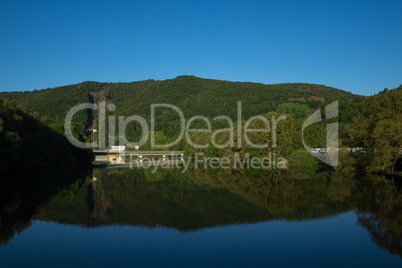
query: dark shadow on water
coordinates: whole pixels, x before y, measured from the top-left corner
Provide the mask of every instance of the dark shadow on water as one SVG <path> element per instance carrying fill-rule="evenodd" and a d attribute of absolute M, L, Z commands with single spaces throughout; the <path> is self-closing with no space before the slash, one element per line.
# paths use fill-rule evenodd
<path fill-rule="evenodd" d="M 16 232 L 19 233 L 30 226 L 32 218 L 36 215 L 47 209 L 48 203 L 52 201 L 54 197 L 60 196 L 64 198 L 73 197 L 82 186 L 87 178 L 89 181 L 88 175 L 91 171 L 76 171 L 69 169 L 64 170 L 47 168 L 45 169 L 26 169 L 18 173 L 8 174 L 6 179 L 0 181 L 0 247 L 6 245 L 9 240 L 14 236 Z"/>
<path fill-rule="evenodd" d="M 94 188 L 93 183 L 95 182 L 89 182 L 87 186 L 87 197 L 88 207 L 89 209 L 88 214 L 90 218 L 93 218 L 94 214 L 94 206 L 95 208 L 93 196 L 94 192 Z"/>

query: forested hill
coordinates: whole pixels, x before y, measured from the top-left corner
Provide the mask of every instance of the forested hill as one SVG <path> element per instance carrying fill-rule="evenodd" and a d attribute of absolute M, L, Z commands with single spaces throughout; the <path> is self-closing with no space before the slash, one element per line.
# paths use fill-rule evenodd
<path fill-rule="evenodd" d="M 0 97 L 0 155 L 3 159 L 0 162 L 0 185 L 11 178 L 3 175 L 9 172 L 19 171 L 26 169 L 60 167 L 73 169 L 79 165 L 84 168 L 90 165 L 92 161 L 92 152 L 88 150 L 83 150 L 75 147 L 70 144 L 64 135 L 64 127 L 56 124 L 50 125 L 41 120 L 33 113 L 27 110 L 21 105 L 17 105 Z M 77 131 L 73 127 L 72 131 L 75 138 L 84 141 Z"/>
<path fill-rule="evenodd" d="M 237 101 L 242 101 L 244 118 L 276 110 L 281 103 L 290 102 L 296 102 L 305 104 L 312 108 L 316 108 L 325 103 L 335 100 L 343 102 L 361 102 L 364 97 L 337 89 L 320 85 L 296 83 L 290 84 L 274 84 L 270 85 L 246 82 L 233 82 L 200 78 L 192 76 L 180 76 L 176 78 L 162 81 L 149 80 L 129 83 L 111 83 L 85 82 L 78 84 L 40 90 L 20 92 L 1 92 L 0 96 L 25 106 L 33 111 L 38 112 L 40 116 L 48 116 L 53 123 L 63 123 L 65 116 L 70 109 L 77 104 L 90 101 L 92 91 L 96 101 L 105 100 L 116 105 L 115 115 L 130 115 L 137 114 L 149 118 L 151 103 L 166 103 L 175 105 L 181 109 L 186 117 L 197 114 L 209 117 L 219 115 L 236 116 Z M 88 115 L 83 112 L 74 120 L 81 125 L 81 129 L 88 126 Z"/>
<path fill-rule="evenodd" d="M 143 113 L 149 113 L 151 103 L 167 103 L 175 105 L 183 111 L 185 116 L 202 115 L 209 117 L 219 115 L 227 115 L 233 118 L 236 114 L 237 102 L 241 100 L 243 108 L 243 117 L 248 117 L 276 110 L 281 103 L 288 102 L 299 102 L 307 104 L 311 107 L 317 107 L 324 102 L 334 100 L 341 100 L 351 102 L 358 100 L 362 100 L 363 98 L 341 90 L 320 85 L 306 84 L 281 84 L 269 85 L 245 82 L 232 82 L 199 78 L 192 76 L 181 76 L 174 79 L 159 81 L 150 80 L 141 82 L 110 84 L 105 89 L 105 95 L 117 106 L 117 110 L 122 114 Z"/>
<path fill-rule="evenodd" d="M 45 116 L 49 118 L 51 123 L 64 124 L 64 120 L 67 113 L 71 108 L 80 103 L 85 103 L 89 101 L 90 92 L 100 91 L 104 86 L 104 84 L 95 82 L 85 82 L 79 84 L 39 90 L 20 92 L 1 92 L 0 97 L 10 100 L 22 105 L 32 111 L 37 113 L 41 117 Z M 87 126 L 88 118 L 86 112 L 80 112 L 75 118 L 75 122 L 79 123 L 78 128 L 82 131 Z"/>

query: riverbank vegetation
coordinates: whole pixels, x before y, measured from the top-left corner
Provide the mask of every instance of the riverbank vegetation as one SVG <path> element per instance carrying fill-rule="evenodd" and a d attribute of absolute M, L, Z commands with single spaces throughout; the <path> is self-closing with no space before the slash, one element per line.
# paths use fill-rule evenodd
<path fill-rule="evenodd" d="M 212 157 L 220 157 L 224 156 L 233 159 L 237 153 L 241 158 L 247 154 L 251 156 L 267 157 L 272 152 L 289 160 L 289 165 L 293 168 L 309 169 L 313 167 L 317 170 L 331 170 L 332 168 L 323 164 L 309 155 L 303 144 L 302 136 L 306 145 L 312 148 L 326 148 L 327 130 L 327 123 L 339 123 L 338 155 L 339 159 L 336 170 L 346 172 L 353 172 L 357 171 L 390 174 L 398 174 L 402 169 L 402 86 L 392 90 L 386 90 L 374 96 L 368 98 L 362 103 L 349 103 L 340 105 L 339 119 L 322 120 L 305 128 L 303 133 L 303 124 L 311 111 L 307 105 L 295 103 L 285 103 L 279 106 L 277 110 L 261 115 L 270 122 L 272 118 L 286 117 L 286 119 L 278 121 L 275 138 L 277 142 L 273 143 L 273 133 L 249 133 L 248 138 L 253 144 L 268 145 L 263 149 L 255 149 L 241 135 L 241 140 L 233 134 L 234 146 L 229 146 L 219 149 L 209 143 L 212 133 L 207 132 L 191 134 L 194 144 L 209 146 L 199 150 L 187 144 L 182 144 L 187 155 L 193 155 L 200 152 Z M 233 133 L 238 133 L 239 126 L 233 127 L 235 128 L 222 133 L 216 140 L 219 145 L 227 144 L 230 140 Z M 264 121 L 256 119 L 249 124 L 248 129 L 265 129 Z M 323 111 L 327 103 L 323 103 L 319 108 Z M 240 133 L 244 133 L 244 121 L 241 126 Z M 350 148 L 361 148 L 360 150 L 354 151 Z"/>
<path fill-rule="evenodd" d="M 91 163 L 93 158 L 91 150 L 83 150 L 75 147 L 70 144 L 64 135 L 64 126 L 56 124 L 48 124 L 49 120 L 45 117 L 39 118 L 38 113 L 29 111 L 21 105 L 18 105 L 13 102 L 0 98 L 0 156 L 2 157 L 0 164 L 1 181 L 7 180 L 6 174 L 17 170 L 28 169 L 58 167 L 73 169 L 77 167 L 88 167 Z M 77 129 L 73 130 L 77 139 L 84 139 L 79 133 Z"/>
<path fill-rule="evenodd" d="M 115 105 L 116 109 L 112 111 L 107 109 L 104 118 L 109 119 L 114 116 L 117 127 L 119 116 L 128 117 L 134 115 L 142 116 L 150 126 L 151 104 L 164 103 L 174 105 L 182 111 L 186 120 L 195 115 L 205 116 L 212 124 L 212 130 L 230 128 L 216 135 L 217 144 L 227 144 L 230 138 L 230 132 L 238 133 L 239 128 L 243 133 L 245 123 L 253 116 L 259 115 L 267 118 L 271 123 L 272 118 L 286 117 L 286 119 L 278 121 L 276 138 L 271 133 L 249 133 L 250 140 L 257 144 L 270 144 L 267 148 L 258 150 L 248 146 L 243 137 L 234 136 L 234 145 L 223 148 L 216 148 L 211 142 L 212 132 L 191 133 L 190 137 L 195 144 L 210 145 L 204 149 L 195 149 L 184 139 L 168 150 L 184 150 L 189 157 L 200 151 L 209 156 L 223 156 L 232 157 L 237 153 L 241 155 L 263 156 L 272 153 L 290 160 L 300 166 L 298 154 L 304 149 L 303 142 L 311 148 L 327 148 L 327 123 L 339 123 L 339 148 L 345 148 L 339 152 L 339 164 L 337 168 L 347 172 L 374 172 L 396 174 L 401 173 L 401 149 L 402 145 L 401 116 L 402 98 L 401 87 L 391 90 L 385 90 L 372 97 L 361 96 L 326 86 L 300 83 L 267 85 L 255 83 L 233 82 L 200 78 L 192 76 L 179 76 L 178 78 L 161 81 L 150 80 L 128 83 L 110 83 L 84 82 L 79 84 L 30 92 L 2 92 L 0 96 L 26 106 L 51 123 L 62 124 L 69 109 L 80 103 L 98 103 L 102 101 Z M 153 132 L 157 144 L 167 144 L 176 140 L 180 133 L 181 118 L 175 110 L 166 107 L 155 109 L 155 128 Z M 85 130 L 89 128 L 99 129 L 99 110 L 82 110 L 74 117 L 73 124 L 84 139 L 89 134 Z M 125 135 L 129 142 L 138 142 L 143 134 L 143 127 L 134 121 L 127 125 Z M 339 117 L 328 120 L 325 117 L 325 106 L 335 101 L 339 102 Z M 302 134 L 303 124 L 307 117 L 320 109 L 323 120 L 307 126 Z M 105 125 L 106 145 L 114 141 L 117 145 L 119 141 L 118 127 L 109 137 L 109 124 L 107 120 Z M 201 120 L 195 120 L 190 127 L 195 129 L 206 128 L 206 124 Z M 248 128 L 264 128 L 262 120 L 253 120 Z M 219 115 L 228 116 L 235 124 L 231 127 L 227 120 L 212 120 Z M 149 133 L 147 141 L 140 150 L 152 150 Z M 315 163 L 307 163 L 306 166 L 315 166 L 326 171 L 328 167 Z M 364 148 L 364 152 L 348 152 L 348 148 Z M 241 112 L 239 117 L 238 102 L 241 102 Z M 241 126 L 237 126 L 237 120 L 241 120 Z M 276 139 L 276 146 L 271 142 Z"/>
<path fill-rule="evenodd" d="M 233 82 L 220 80 L 204 79 L 193 76 L 180 76 L 176 78 L 161 81 L 151 80 L 127 83 L 115 83 L 85 82 L 78 84 L 32 91 L 18 92 L 0 92 L 0 97 L 10 100 L 23 105 L 29 109 L 49 118 L 51 123 L 64 124 L 64 119 L 70 109 L 78 104 L 92 102 L 97 104 L 101 101 L 114 104 L 116 108 L 113 112 L 107 111 L 107 115 L 126 116 L 139 115 L 150 123 L 151 104 L 164 103 L 175 105 L 183 112 L 186 119 L 196 115 L 202 115 L 211 119 L 216 116 L 224 115 L 236 120 L 237 114 L 237 102 L 242 102 L 242 119 L 276 110 L 282 104 L 288 102 L 295 102 L 305 104 L 311 109 L 317 109 L 322 103 L 338 100 L 347 103 L 358 103 L 364 100 L 364 97 L 341 90 L 321 85 L 299 83 L 277 84 L 265 84 L 246 82 Z M 163 109 L 155 109 L 156 130 L 161 139 L 169 140 L 175 137 L 180 130 L 180 118 L 175 110 Z M 91 111 L 86 112 L 83 110 L 75 116 L 73 122 L 82 135 L 86 134 L 84 129 L 92 126 Z M 138 141 L 142 130 L 140 125 L 132 123 L 128 125 L 126 136 L 131 141 Z M 213 122 L 213 128 L 225 126 L 223 122 Z M 98 111 L 93 111 L 94 118 L 98 119 Z M 94 128 L 99 127 L 95 123 Z M 194 122 L 196 127 L 198 122 Z"/>

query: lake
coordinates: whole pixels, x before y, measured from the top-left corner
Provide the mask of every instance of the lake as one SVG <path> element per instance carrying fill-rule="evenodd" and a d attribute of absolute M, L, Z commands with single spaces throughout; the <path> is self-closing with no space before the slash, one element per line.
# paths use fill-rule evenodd
<path fill-rule="evenodd" d="M 402 203 L 400 186 L 393 181 L 379 176 L 361 177 L 346 177 L 338 174 L 318 173 L 313 178 L 300 180 L 286 173 L 265 173 L 243 170 L 213 170 L 189 169 L 184 174 L 180 168 L 164 169 L 115 168 L 111 169 L 103 168 L 80 174 L 68 174 L 55 171 L 40 171 L 20 176 L 25 183 L 2 186 L 1 196 L 0 249 L 0 267 L 154 267 L 158 266 L 179 267 L 292 267 L 296 266 L 317 267 L 402 267 Z"/>

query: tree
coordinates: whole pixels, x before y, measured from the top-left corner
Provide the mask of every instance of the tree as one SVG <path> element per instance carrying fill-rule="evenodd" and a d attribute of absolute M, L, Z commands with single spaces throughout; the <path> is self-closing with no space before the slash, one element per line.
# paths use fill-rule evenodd
<path fill-rule="evenodd" d="M 401 158 L 400 149 L 402 146 L 402 138 L 401 134 L 402 126 L 402 85 L 399 88 L 383 92 L 366 100 L 364 104 L 363 111 L 353 119 L 354 124 L 350 134 L 351 144 L 355 147 L 365 147 L 366 154 L 360 156 L 367 159 L 368 163 L 366 170 L 369 172 L 379 172 L 394 171 L 396 165 Z"/>
<path fill-rule="evenodd" d="M 276 111 L 279 115 L 286 114 L 294 114 L 297 119 L 303 119 L 309 116 L 310 114 L 310 110 L 308 106 L 303 104 L 295 103 L 284 103 L 279 105 Z"/>

